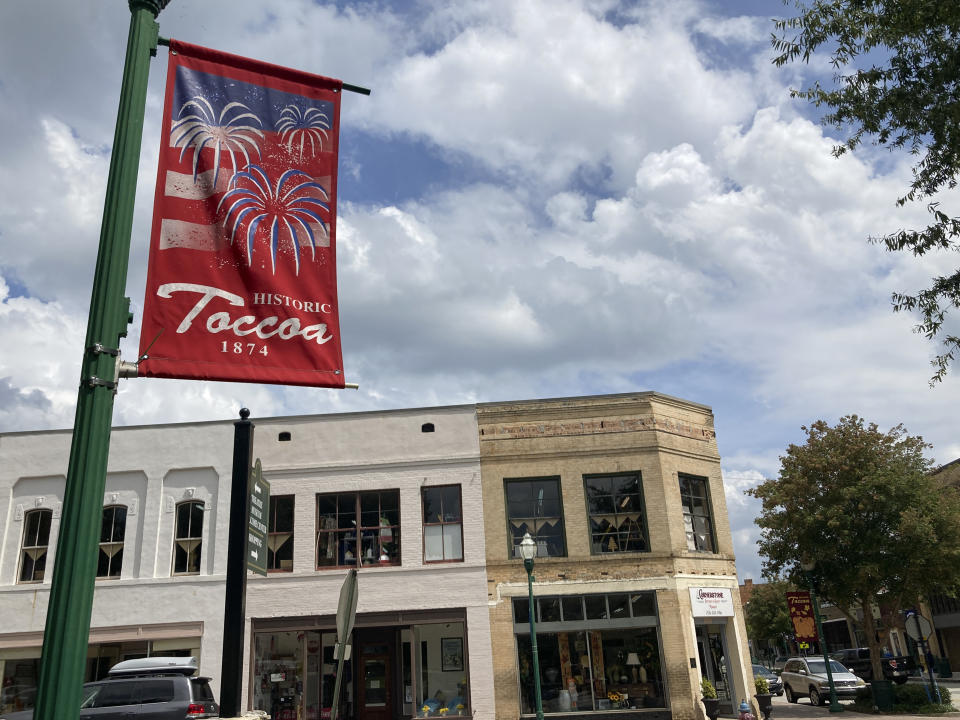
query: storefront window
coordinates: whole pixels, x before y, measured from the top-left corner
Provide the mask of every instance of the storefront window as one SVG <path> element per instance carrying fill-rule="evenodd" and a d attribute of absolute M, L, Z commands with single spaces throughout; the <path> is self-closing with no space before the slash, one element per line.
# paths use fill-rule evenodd
<path fill-rule="evenodd" d="M 317 495 L 317 525 L 316 568 L 335 567 L 372 566 L 400 564 L 400 528 L 399 491 L 394 490 L 354 493 L 328 494 Z"/>
<path fill-rule="evenodd" d="M 541 622 L 537 627 L 537 635 L 542 705 L 545 713 L 583 712 L 633 708 L 666 707 L 654 592 L 563 597 L 559 605 L 560 619 Z M 536 713 L 532 652 L 526 612 L 529 601 L 518 598 L 514 603 L 521 710 L 524 715 Z M 535 598 L 539 618 L 554 617 L 557 598 Z M 588 620 L 583 619 L 584 606 Z"/>
<path fill-rule="evenodd" d="M 469 715 L 469 703 L 468 670 L 466 662 L 466 643 L 464 622 L 424 624 L 412 627 L 413 637 L 418 648 L 417 661 L 416 717 L 435 717 Z"/>

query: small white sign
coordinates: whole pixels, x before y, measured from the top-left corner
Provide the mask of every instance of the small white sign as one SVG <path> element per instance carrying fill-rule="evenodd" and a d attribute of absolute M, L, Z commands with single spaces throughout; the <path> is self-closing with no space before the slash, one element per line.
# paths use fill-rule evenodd
<path fill-rule="evenodd" d="M 732 617 L 734 613 L 732 594 L 730 588 L 689 588 L 693 617 Z"/>

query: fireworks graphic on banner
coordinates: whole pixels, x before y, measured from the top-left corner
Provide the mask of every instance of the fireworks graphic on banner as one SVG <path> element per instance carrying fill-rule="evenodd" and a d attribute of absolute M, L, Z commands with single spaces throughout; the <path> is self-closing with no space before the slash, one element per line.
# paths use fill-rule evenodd
<path fill-rule="evenodd" d="M 232 244 L 244 231 L 248 264 L 252 265 L 254 238 L 258 228 L 264 221 L 268 222 L 272 272 L 276 274 L 276 255 L 282 238 L 288 239 L 293 252 L 297 276 L 300 268 L 300 250 L 305 241 L 311 248 L 311 259 L 315 257 L 316 240 L 315 228 L 329 236 L 329 226 L 323 215 L 330 217 L 329 197 L 326 189 L 305 172 L 294 169 L 285 171 L 274 185 L 263 167 L 251 163 L 245 171 L 235 173 L 230 182 L 228 190 L 219 203 L 218 210 L 226 206 L 227 210 L 224 220 L 225 230 L 233 223 L 229 235 Z"/>
<path fill-rule="evenodd" d="M 217 116 L 211 104 L 201 96 L 196 96 L 181 106 L 178 121 L 172 125 L 171 132 L 175 146 L 182 146 L 180 157 L 181 162 L 189 149 L 193 148 L 193 180 L 197 182 L 201 151 L 210 145 L 214 150 L 213 168 L 214 172 L 212 187 L 216 187 L 221 165 L 221 153 L 226 152 L 235 173 L 251 164 L 250 151 L 260 157 L 258 139 L 264 139 L 264 133 L 256 126 L 262 126 L 260 119 L 244 104 L 237 102 L 228 102 Z M 243 165 L 238 165 L 235 153 L 243 156 Z"/>
<path fill-rule="evenodd" d="M 329 133 L 330 125 L 328 116 L 318 109 L 312 107 L 303 112 L 295 105 L 288 105 L 282 110 L 276 124 L 276 128 L 280 133 L 282 142 L 292 154 L 296 145 L 301 162 L 308 143 L 311 157 L 323 149 L 324 143 L 329 143 Z"/>

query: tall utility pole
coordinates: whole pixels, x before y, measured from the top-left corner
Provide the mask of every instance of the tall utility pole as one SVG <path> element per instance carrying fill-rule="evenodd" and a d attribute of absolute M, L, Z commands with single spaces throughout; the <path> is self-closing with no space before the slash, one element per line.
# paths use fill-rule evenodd
<path fill-rule="evenodd" d="M 131 16 L 119 107 L 108 179 L 97 262 L 93 283 L 81 376 L 53 575 L 47 612 L 35 714 L 35 720 L 67 720 L 78 717 L 89 636 L 113 408 L 119 360 L 119 342 L 131 320 L 128 298 L 124 298 L 150 58 L 155 54 L 159 29 L 155 19 L 170 0 L 128 0 Z"/>

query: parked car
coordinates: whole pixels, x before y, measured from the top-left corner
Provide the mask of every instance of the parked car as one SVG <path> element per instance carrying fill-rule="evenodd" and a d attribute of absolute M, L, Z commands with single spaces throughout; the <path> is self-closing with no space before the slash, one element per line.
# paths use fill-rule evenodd
<path fill-rule="evenodd" d="M 830 693 L 825 660 L 821 658 L 805 657 L 796 657 L 788 660 L 781 675 L 784 691 L 788 702 L 796 703 L 799 697 L 809 697 L 811 705 L 821 705 L 829 699 Z M 835 660 L 830 660 L 830 667 L 837 697 L 841 699 L 853 699 L 858 689 L 866 685 L 865 681 L 852 673 Z"/>
<path fill-rule="evenodd" d="M 82 720 L 131 720 L 141 716 L 153 720 L 196 720 L 219 717 L 219 709 L 206 677 L 193 677 L 197 670 L 197 658 L 169 657 L 154 657 L 124 661 L 113 666 L 104 680 L 88 683 L 83 686 L 79 716 Z M 33 716 L 33 710 L 0 714 L 0 720 L 30 720 Z"/>
<path fill-rule="evenodd" d="M 873 679 L 873 671 L 868 648 L 850 648 L 831 653 L 831 657 L 840 662 L 852 672 L 868 682 Z M 906 683 L 913 665 L 913 659 L 907 656 L 898 656 L 896 657 L 883 657 L 881 662 L 884 678 L 899 684 Z"/>
<path fill-rule="evenodd" d="M 756 664 L 752 664 L 754 679 L 762 678 L 766 679 L 769 687 L 770 693 L 779 696 L 783 695 L 783 685 L 780 677 L 776 674 L 762 665 Z"/>

